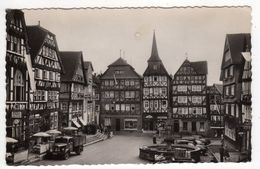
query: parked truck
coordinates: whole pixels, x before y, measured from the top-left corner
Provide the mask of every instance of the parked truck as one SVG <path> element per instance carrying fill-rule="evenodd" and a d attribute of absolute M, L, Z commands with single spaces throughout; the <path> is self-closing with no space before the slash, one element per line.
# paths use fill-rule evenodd
<path fill-rule="evenodd" d="M 86 142 L 86 137 L 83 135 L 76 133 L 72 135 L 67 135 L 57 136 L 52 147 L 49 151 L 47 155 L 49 156 L 47 157 L 60 157 L 65 160 L 69 158 L 70 154 L 74 152 L 78 155 L 80 155 L 83 150 L 83 146 Z"/>

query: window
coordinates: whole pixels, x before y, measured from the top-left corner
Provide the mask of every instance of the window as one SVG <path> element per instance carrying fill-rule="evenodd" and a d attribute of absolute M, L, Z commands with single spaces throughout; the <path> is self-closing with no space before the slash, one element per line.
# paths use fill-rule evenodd
<path fill-rule="evenodd" d="M 230 76 L 233 76 L 233 66 L 230 66 Z"/>
<path fill-rule="evenodd" d="M 185 85 L 179 85 L 177 90 L 180 92 L 186 92 L 187 90 L 187 86 Z"/>
<path fill-rule="evenodd" d="M 144 88 L 144 95 L 147 96 L 149 95 L 149 89 L 148 88 Z"/>
<path fill-rule="evenodd" d="M 109 81 L 107 80 L 105 80 L 105 86 L 109 86 Z"/>
<path fill-rule="evenodd" d="M 162 107 L 165 108 L 167 107 L 167 102 L 168 101 L 164 100 L 162 102 Z"/>
<path fill-rule="evenodd" d="M 105 104 L 105 110 L 108 111 L 109 111 L 109 104 Z"/>
<path fill-rule="evenodd" d="M 200 123 L 199 130 L 200 131 L 202 132 L 205 131 L 205 126 L 204 122 L 200 122 L 199 125 Z"/>
<path fill-rule="evenodd" d="M 225 113 L 228 114 L 229 114 L 229 108 L 228 110 L 229 106 L 227 103 L 225 106 Z"/>
<path fill-rule="evenodd" d="M 231 95 L 234 96 L 235 94 L 235 85 L 232 85 L 231 88 Z"/>
<path fill-rule="evenodd" d="M 178 96 L 178 103 L 187 103 L 187 96 Z"/>
<path fill-rule="evenodd" d="M 154 103 L 154 108 L 157 109 L 158 109 L 158 100 L 155 100 Z"/>
<path fill-rule="evenodd" d="M 149 108 L 149 102 L 148 101 L 144 101 L 144 108 L 147 109 Z"/>
<path fill-rule="evenodd" d="M 53 81 L 54 79 L 54 72 L 51 72 L 50 70 L 49 75 L 49 80 Z"/>
<path fill-rule="evenodd" d="M 126 104 L 125 109 L 127 110 L 125 111 L 130 111 L 130 104 Z"/>
<path fill-rule="evenodd" d="M 116 104 L 116 111 L 120 111 L 120 104 Z"/>
<path fill-rule="evenodd" d="M 125 82 L 125 86 L 129 86 L 130 83 L 129 80 L 126 80 Z"/>
<path fill-rule="evenodd" d="M 14 97 L 15 95 L 14 100 L 17 101 L 21 101 L 25 100 L 25 91 L 24 91 L 25 89 L 24 88 L 25 84 L 22 72 L 20 70 L 16 70 L 14 78 Z"/>
<path fill-rule="evenodd" d="M 188 129 L 187 124 L 187 122 L 183 122 L 183 130 L 187 131 L 186 130 Z"/>
<path fill-rule="evenodd" d="M 159 93 L 159 92 L 158 88 L 154 88 L 154 95 L 156 95 L 156 97 Z"/>
<path fill-rule="evenodd" d="M 114 91 L 110 91 L 109 94 L 109 98 L 114 98 Z"/>
<path fill-rule="evenodd" d="M 124 119 L 124 129 L 127 130 L 137 130 L 137 119 Z"/>
<path fill-rule="evenodd" d="M 130 86 L 134 86 L 135 85 L 135 81 L 133 80 L 130 81 Z"/>
<path fill-rule="evenodd" d="M 153 80 L 156 81 L 158 80 L 158 77 L 156 76 L 154 76 Z"/>
<path fill-rule="evenodd" d="M 42 78 L 40 76 L 41 70 L 36 68 L 35 69 L 35 78 Z"/>
<path fill-rule="evenodd" d="M 153 65 L 153 69 L 156 70 L 157 70 L 157 65 Z"/>
<path fill-rule="evenodd" d="M 162 95 L 165 96 L 166 96 L 166 88 L 162 88 Z"/>
<path fill-rule="evenodd" d="M 135 111 L 135 105 L 133 104 L 131 104 L 131 111 Z"/>
<path fill-rule="evenodd" d="M 47 80 L 48 78 L 48 71 L 44 70 L 43 71 L 43 79 Z"/>
<path fill-rule="evenodd" d="M 235 114 L 234 115 L 235 111 L 235 105 L 233 104 L 231 104 L 231 115 L 234 116 Z"/>
<path fill-rule="evenodd" d="M 105 118 L 104 121 L 104 125 L 107 126 L 111 126 L 111 118 Z"/>
<path fill-rule="evenodd" d="M 121 111 L 125 111 L 126 110 L 125 105 L 126 104 L 121 104 Z"/>

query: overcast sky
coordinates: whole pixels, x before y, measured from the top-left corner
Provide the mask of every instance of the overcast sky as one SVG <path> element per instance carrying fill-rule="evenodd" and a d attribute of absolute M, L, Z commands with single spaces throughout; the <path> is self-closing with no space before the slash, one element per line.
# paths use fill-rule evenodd
<path fill-rule="evenodd" d="M 24 10 L 26 23 L 28 25 L 36 25 L 40 20 L 40 25 L 49 30 L 56 35 L 57 40 L 60 51 L 83 51 L 84 60 L 92 62 L 95 72 L 99 73 L 105 71 L 108 65 L 120 57 L 120 48 L 125 52 L 124 59 L 135 68 L 138 73 L 142 75 L 147 66 L 147 61 L 151 53 L 153 31 L 155 30 L 159 55 L 163 62 L 169 74 L 174 75 L 187 56 L 190 61 L 200 61 L 204 60 L 208 61 L 208 84 L 219 83 L 220 69 L 224 45 L 225 35 L 229 33 L 249 33 L 251 30 L 251 8 L 183 8 L 161 9 L 96 9 L 50 10 Z"/>

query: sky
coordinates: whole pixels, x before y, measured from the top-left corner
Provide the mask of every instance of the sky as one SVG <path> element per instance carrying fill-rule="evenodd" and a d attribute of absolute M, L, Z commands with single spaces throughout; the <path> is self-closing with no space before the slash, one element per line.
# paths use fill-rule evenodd
<path fill-rule="evenodd" d="M 131 64 L 141 76 L 147 67 L 147 61 L 151 54 L 153 33 L 155 30 L 158 51 L 161 59 L 169 74 L 174 75 L 185 59 L 187 58 L 191 61 L 208 61 L 208 85 L 215 83 L 219 83 L 220 70 L 226 34 L 235 33 L 251 33 L 251 9 L 247 7 L 239 8 L 225 8 L 169 8 L 165 9 L 161 8 L 139 9 L 66 9 L 24 10 L 26 25 L 37 25 L 39 21 L 41 26 L 47 29 L 56 35 L 58 46 L 60 51 L 83 51 L 83 56 L 85 61 L 91 61 L 94 68 L 94 72 L 99 73 L 104 72 L 109 64 L 113 62 L 121 56 L 130 64 Z"/>

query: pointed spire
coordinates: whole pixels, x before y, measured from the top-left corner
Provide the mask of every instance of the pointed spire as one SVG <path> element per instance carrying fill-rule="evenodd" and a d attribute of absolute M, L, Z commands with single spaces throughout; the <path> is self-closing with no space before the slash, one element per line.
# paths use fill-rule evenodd
<path fill-rule="evenodd" d="M 153 42 L 152 47 L 151 56 L 148 61 L 149 62 L 154 62 L 161 61 L 161 59 L 159 57 L 158 53 L 156 39 L 155 32 L 154 30 L 153 37 Z"/>

